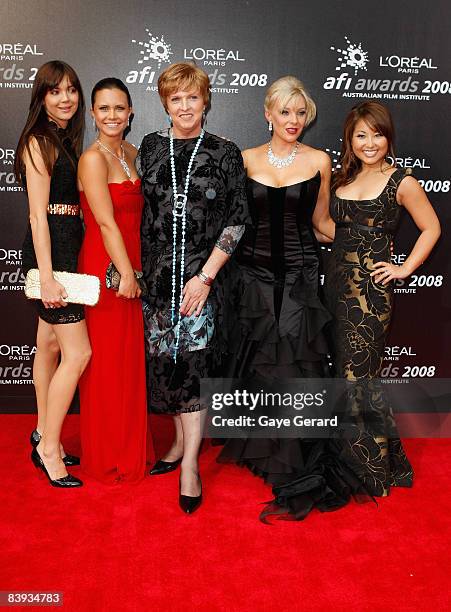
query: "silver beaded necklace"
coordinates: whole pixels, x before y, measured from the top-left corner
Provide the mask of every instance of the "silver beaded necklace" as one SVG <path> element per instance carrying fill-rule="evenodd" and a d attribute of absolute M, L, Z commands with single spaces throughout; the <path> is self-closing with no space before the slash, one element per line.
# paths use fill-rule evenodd
<path fill-rule="evenodd" d="M 283 158 L 278 157 L 272 152 L 271 142 L 268 143 L 268 149 L 267 154 L 268 162 L 273 166 L 277 168 L 283 168 L 287 167 L 292 164 L 295 158 L 300 143 L 296 141 L 296 143 L 291 153 L 287 157 Z"/>
<path fill-rule="evenodd" d="M 125 154 L 122 142 L 120 146 L 121 152 L 121 157 L 118 156 L 106 146 L 98 139 L 96 139 L 96 143 L 101 147 L 111 154 L 113 157 L 119 161 L 125 173 L 130 180 L 131 176 L 131 171 L 129 167 L 125 158 Z"/>
<path fill-rule="evenodd" d="M 173 192 L 173 241 L 172 264 L 172 283 L 171 306 L 171 325 L 174 326 L 176 319 L 176 293 L 177 273 L 176 269 L 177 257 L 177 222 L 180 217 L 181 220 L 181 249 L 180 272 L 179 309 L 183 299 L 185 256 L 186 228 L 186 207 L 192 167 L 195 158 L 205 133 L 203 129 L 201 131 L 189 160 L 183 193 L 178 193 L 175 166 L 173 130 L 170 128 L 170 157 L 171 173 Z M 174 361 L 176 362 L 179 345 L 180 335 L 180 313 L 178 313 L 175 334 L 175 342 L 173 352 Z"/>

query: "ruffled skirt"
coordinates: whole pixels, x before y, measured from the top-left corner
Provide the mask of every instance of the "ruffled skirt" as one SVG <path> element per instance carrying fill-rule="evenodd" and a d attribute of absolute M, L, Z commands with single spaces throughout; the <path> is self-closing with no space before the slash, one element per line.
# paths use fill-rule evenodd
<path fill-rule="evenodd" d="M 328 375 L 328 346 L 325 335 L 325 329 L 331 318 L 321 301 L 318 292 L 318 273 L 315 265 L 285 279 L 280 311 L 277 318 L 274 282 L 262 269 L 240 266 L 234 275 L 237 281 L 229 295 L 229 311 L 236 313 L 230 331 L 230 352 L 225 375 L 232 378 L 272 381 L 287 378 L 320 378 Z M 264 521 L 269 514 L 277 514 L 282 518 L 303 519 L 314 506 L 322 510 L 334 510 L 346 504 L 352 494 L 364 494 L 359 480 L 353 472 L 341 465 L 337 453 L 332 450 L 329 441 L 286 438 L 269 439 L 253 438 L 227 439 L 218 458 L 218 462 L 234 462 L 246 467 L 272 485 L 276 499 L 266 507 L 261 516 Z"/>
<path fill-rule="evenodd" d="M 289 520 L 303 520 L 314 507 L 323 512 L 337 509 L 348 503 L 352 497 L 359 502 L 374 500 L 374 496 L 387 494 L 390 486 L 411 486 L 411 479 L 406 472 L 402 447 L 396 448 L 399 440 L 387 440 L 388 449 L 383 449 L 375 437 L 365 430 L 364 424 L 351 422 L 345 430 L 341 430 L 331 439 L 270 438 L 227 439 L 218 458 L 218 462 L 233 462 L 246 467 L 273 487 L 274 498 L 263 511 L 260 518 L 265 522 L 270 515 Z M 299 274 L 285 283 L 279 319 L 275 317 L 274 298 L 274 284 L 263 279 L 259 271 L 241 266 L 238 272 L 238 281 L 229 297 L 235 320 L 229 332 L 231 350 L 225 376 L 265 382 L 290 378 L 317 378 L 328 376 L 328 345 L 325 331 L 332 317 L 321 302 L 318 291 L 317 270 L 306 268 Z"/>

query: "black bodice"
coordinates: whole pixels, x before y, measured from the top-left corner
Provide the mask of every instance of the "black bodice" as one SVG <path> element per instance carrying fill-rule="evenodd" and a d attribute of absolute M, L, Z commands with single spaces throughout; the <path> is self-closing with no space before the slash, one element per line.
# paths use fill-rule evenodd
<path fill-rule="evenodd" d="M 79 204 L 79 194 L 77 186 L 77 158 L 72 146 L 69 138 L 64 137 L 62 141 L 67 154 L 61 149 L 53 168 L 50 186 L 49 203 Z M 66 130 L 58 130 L 63 137 Z"/>
<path fill-rule="evenodd" d="M 240 264 L 261 268 L 273 274 L 276 279 L 280 278 L 291 272 L 297 273 L 313 260 L 317 262 L 317 243 L 313 233 L 312 218 L 321 182 L 321 176 L 319 172 L 312 178 L 290 186 L 277 188 L 264 185 L 252 179 L 248 179 L 248 199 L 254 228 L 247 231 L 239 246 L 238 260 Z"/>

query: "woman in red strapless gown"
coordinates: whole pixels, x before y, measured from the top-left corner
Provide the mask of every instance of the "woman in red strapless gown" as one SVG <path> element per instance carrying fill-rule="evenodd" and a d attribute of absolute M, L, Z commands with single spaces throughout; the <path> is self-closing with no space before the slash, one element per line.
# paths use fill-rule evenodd
<path fill-rule="evenodd" d="M 131 106 L 119 98 L 127 96 L 118 88 L 95 89 L 93 93 L 93 112 L 99 131 L 99 138 L 82 156 L 79 167 L 80 199 L 86 230 L 83 247 L 79 256 L 79 272 L 97 275 L 101 280 L 100 302 L 86 314 L 86 321 L 92 348 L 92 359 L 80 382 L 80 394 L 82 465 L 84 471 L 102 482 L 113 483 L 121 481 L 135 482 L 144 478 L 146 461 L 146 437 L 147 423 L 144 336 L 140 291 L 132 274 L 132 280 L 126 281 L 128 271 L 141 270 L 140 226 L 143 203 L 139 180 L 133 165 L 136 149 L 121 139 L 122 131 L 115 136 L 123 119 L 126 126 Z M 111 259 L 123 275 L 118 293 L 105 287 L 105 273 Z M 103 124 L 97 105 L 108 106 L 108 124 Z M 124 152 L 125 167 L 117 158 L 115 153 L 117 149 Z M 127 111 L 124 119 L 124 111 L 116 110 L 124 105 Z M 130 175 L 130 180 L 123 180 Z"/>

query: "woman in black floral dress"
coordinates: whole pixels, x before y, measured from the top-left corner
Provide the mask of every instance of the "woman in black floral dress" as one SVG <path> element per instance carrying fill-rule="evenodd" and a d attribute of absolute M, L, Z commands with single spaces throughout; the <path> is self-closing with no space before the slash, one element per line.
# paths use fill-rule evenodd
<path fill-rule="evenodd" d="M 201 502 L 201 486 L 198 470 L 198 459 L 205 408 L 200 398 L 200 378 L 214 375 L 223 346 L 223 267 L 231 256 L 243 232 L 247 217 L 245 175 L 241 154 L 235 144 L 203 130 L 202 123 L 209 100 L 209 79 L 203 71 L 188 63 L 179 63 L 171 66 L 160 75 L 158 84 L 160 97 L 172 124 L 170 129 L 146 135 L 142 143 L 136 160 L 145 199 L 142 223 L 142 259 L 144 276 L 149 292 L 143 301 L 148 368 L 148 390 L 149 406 L 152 411 L 174 416 L 176 435 L 172 448 L 151 470 L 151 475 L 167 473 L 181 464 L 180 505 L 185 512 L 193 512 Z"/>
<path fill-rule="evenodd" d="M 428 257 L 440 234 L 440 225 L 432 207 L 419 183 L 406 171 L 392 167 L 386 160 L 388 153 L 393 157 L 393 127 L 390 115 L 385 106 L 378 102 L 369 101 L 360 104 L 351 111 L 345 122 L 340 169 L 334 173 L 330 214 L 337 225 L 327 280 L 330 307 L 334 316 L 334 347 L 337 375 L 346 379 L 351 385 L 348 395 L 347 416 L 351 421 L 350 450 L 368 492 L 376 496 L 387 495 L 391 486 L 412 486 L 413 472 L 398 436 L 392 411 L 377 380 L 380 375 L 392 311 L 393 295 L 393 280 L 406 278 Z M 409 256 L 402 266 L 390 264 L 390 244 L 396 231 L 402 208 L 409 212 L 421 233 Z"/>

